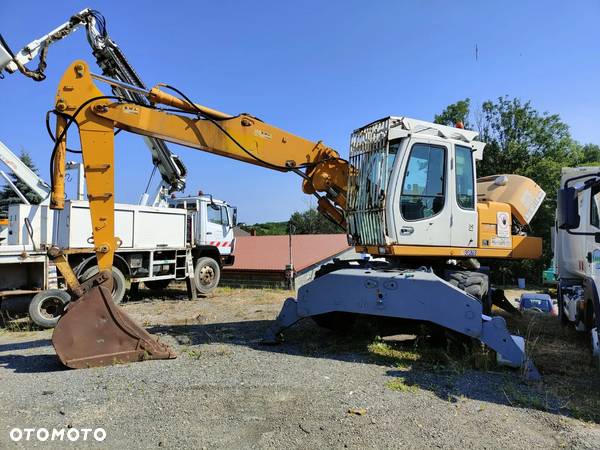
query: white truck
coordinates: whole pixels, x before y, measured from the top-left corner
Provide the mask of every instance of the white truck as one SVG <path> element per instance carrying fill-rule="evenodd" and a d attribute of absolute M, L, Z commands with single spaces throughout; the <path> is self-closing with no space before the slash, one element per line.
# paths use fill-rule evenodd
<path fill-rule="evenodd" d="M 595 358 L 600 362 L 600 349 L 598 337 L 600 326 L 600 303 L 599 299 L 600 273 L 600 167 L 562 168 L 560 188 L 558 194 L 556 221 L 554 229 L 554 257 L 556 274 L 558 281 L 558 315 L 562 324 L 573 324 L 576 330 L 589 333 L 591 347 Z"/>
<path fill-rule="evenodd" d="M 164 289 L 173 280 L 192 280 L 198 293 L 207 295 L 218 286 L 221 268 L 234 262 L 234 242 L 233 229 L 237 221 L 237 209 L 220 200 L 199 192 L 198 196 L 179 197 L 171 196 L 163 206 L 152 206 L 125 204 L 116 204 L 116 233 L 122 242 L 115 258 L 113 299 L 118 303 L 122 301 L 128 284 L 135 290 L 141 281 L 149 288 L 156 290 Z M 48 205 L 49 186 L 29 169 L 0 141 L 0 159 L 24 182 L 44 199 L 40 205 L 20 204 L 10 205 L 7 245 L 0 245 L 0 299 L 23 297 L 31 300 L 29 310 L 32 320 L 40 326 L 52 326 L 57 320 L 64 305 L 70 299 L 58 287 L 56 269 L 46 256 L 46 249 L 55 245 L 63 249 L 79 278 L 84 280 L 92 276 L 96 269 L 91 240 L 92 231 L 88 203 L 82 200 L 68 200 L 65 209 L 60 211 L 51 210 Z M 82 198 L 83 194 L 78 187 L 77 197 Z"/>
<path fill-rule="evenodd" d="M 126 204 L 115 204 L 115 230 L 122 242 L 117 252 L 113 269 L 114 281 L 113 299 L 121 303 L 129 284 L 135 290 L 141 281 L 150 289 L 161 290 L 174 280 L 190 280 L 199 294 L 210 294 L 218 285 L 221 268 L 234 262 L 234 243 L 233 228 L 236 223 L 237 209 L 206 194 L 192 197 L 171 198 L 168 208 Z M 11 205 L 9 215 L 9 245 L 0 246 L 0 298 L 34 295 L 28 310 L 32 319 L 37 325 L 49 327 L 54 325 L 69 298 L 57 289 L 56 270 L 46 256 L 45 250 L 53 245 L 60 246 L 81 281 L 90 278 L 97 269 L 91 241 L 91 223 L 87 201 L 68 200 L 63 211 L 52 211 L 45 205 Z"/>

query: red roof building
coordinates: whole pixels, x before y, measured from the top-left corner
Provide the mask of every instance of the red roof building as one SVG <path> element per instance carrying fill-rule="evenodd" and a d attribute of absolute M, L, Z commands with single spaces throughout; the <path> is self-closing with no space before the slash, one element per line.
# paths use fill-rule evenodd
<path fill-rule="evenodd" d="M 223 268 L 221 279 L 221 285 L 252 287 L 290 287 L 289 278 L 286 278 L 286 268 L 290 263 L 290 237 L 286 235 L 274 236 L 244 236 L 236 237 L 234 250 L 235 256 L 235 265 Z M 328 262 L 335 258 L 346 259 L 357 256 L 353 248 L 348 245 L 346 234 L 320 234 L 316 235 L 291 235 L 291 262 L 294 268 L 294 286 L 298 287 L 311 279 L 314 271 L 323 264 Z"/>

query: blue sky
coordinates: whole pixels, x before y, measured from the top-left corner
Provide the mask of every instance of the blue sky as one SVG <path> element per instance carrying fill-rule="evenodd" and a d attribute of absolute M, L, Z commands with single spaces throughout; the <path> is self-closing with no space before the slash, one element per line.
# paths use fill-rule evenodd
<path fill-rule="evenodd" d="M 105 15 L 109 31 L 148 86 L 165 81 L 184 91 L 197 102 L 231 113 L 248 112 L 274 125 L 310 139 L 321 139 L 347 156 L 350 131 L 385 115 L 405 115 L 429 121 L 448 104 L 469 96 L 475 104 L 506 94 L 530 100 L 538 110 L 559 113 L 579 141 L 600 143 L 600 91 L 598 80 L 600 65 L 600 2 L 516 1 L 489 2 L 475 1 L 304 1 L 300 2 L 184 1 L 159 2 L 137 1 L 67 1 L 51 3 L 30 0 L 0 1 L 0 31 L 15 51 L 68 19 L 74 13 L 90 5 Z M 238 206 L 240 220 L 250 223 L 271 220 L 287 220 L 293 211 L 306 209 L 312 200 L 301 192 L 298 176 L 275 172 L 171 144 L 189 168 L 187 193 L 203 190 Z M 24 147 L 31 153 L 42 175 L 48 180 L 48 160 L 52 146 L 44 127 L 44 114 L 53 107 L 54 91 L 64 70 L 72 60 L 81 58 L 94 63 L 82 29 L 49 49 L 47 79 L 39 84 L 16 73 L 1 81 L 0 139 L 17 153 Z M 121 132 L 117 139 L 117 201 L 135 202 L 144 189 L 152 168 L 149 154 L 140 137 Z M 480 56 L 475 60 L 475 44 Z"/>

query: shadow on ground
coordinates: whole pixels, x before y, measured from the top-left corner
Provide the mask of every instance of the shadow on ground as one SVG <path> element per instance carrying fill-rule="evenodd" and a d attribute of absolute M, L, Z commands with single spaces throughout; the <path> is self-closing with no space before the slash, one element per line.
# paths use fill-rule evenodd
<path fill-rule="evenodd" d="M 272 324 L 268 319 L 222 323 L 155 326 L 148 329 L 152 333 L 172 336 L 180 344 L 179 353 L 190 358 L 195 346 L 205 344 L 223 344 L 244 346 L 258 351 L 385 366 L 388 379 L 384 384 L 392 391 L 410 393 L 422 389 L 432 393 L 444 401 L 455 402 L 465 398 L 505 405 L 540 410 L 600 423 L 600 374 L 592 366 L 592 360 L 576 333 L 558 328 L 556 322 L 542 320 L 534 328 L 529 321 L 513 322 L 510 327 L 533 343 L 529 351 L 545 379 L 540 383 L 529 383 L 522 379 L 518 371 L 499 367 L 495 363 L 494 354 L 477 346 L 464 349 L 435 346 L 424 338 L 380 339 L 360 326 L 344 335 L 335 334 L 317 326 L 310 320 L 305 320 L 286 330 L 284 343 L 277 345 L 264 345 L 261 338 Z M 52 344 L 47 338 L 31 341 L 0 344 L 0 368 L 19 373 L 53 372 L 65 370 L 53 353 L 24 355 L 29 349 L 41 349 Z M 201 351 L 195 353 L 194 358 L 203 358 Z"/>
<path fill-rule="evenodd" d="M 431 392 L 444 401 L 457 402 L 465 398 L 515 407 L 541 410 L 558 415 L 571 416 L 600 423 L 596 400 L 589 403 L 583 398 L 600 398 L 600 393 L 581 386 L 582 391 L 579 397 L 563 392 L 559 389 L 568 380 L 552 378 L 535 383 L 524 380 L 519 371 L 497 366 L 494 353 L 478 346 L 461 349 L 435 346 L 421 338 L 399 341 L 380 339 L 354 332 L 341 336 L 318 327 L 311 320 L 306 320 L 287 330 L 282 345 L 262 345 L 261 338 L 272 322 L 264 320 L 212 324 L 163 326 L 151 328 L 152 333 L 172 335 L 183 347 L 180 351 L 185 352 L 185 346 L 217 343 L 246 346 L 254 350 L 358 363 L 373 364 L 389 367 L 386 385 L 390 390 L 404 392 L 416 392 L 419 388 Z M 202 358 L 201 352 L 194 357 Z"/>
<path fill-rule="evenodd" d="M 0 368 L 10 370 L 16 373 L 31 373 L 52 372 L 66 370 L 61 364 L 55 354 L 32 354 L 24 355 L 6 354 L 6 352 L 12 352 L 47 347 L 51 347 L 51 341 L 47 339 L 41 339 L 39 340 L 0 344 Z"/>

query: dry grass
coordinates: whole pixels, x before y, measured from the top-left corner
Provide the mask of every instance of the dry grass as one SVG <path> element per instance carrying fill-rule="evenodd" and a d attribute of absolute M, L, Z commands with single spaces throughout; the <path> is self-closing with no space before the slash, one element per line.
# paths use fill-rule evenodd
<path fill-rule="evenodd" d="M 41 330 L 27 317 L 25 317 L 14 315 L 14 316 L 9 313 L 4 311 L 0 311 L 0 332 L 13 333 L 24 333 Z"/>
<path fill-rule="evenodd" d="M 505 316 L 510 330 L 514 333 L 527 337 L 527 350 L 544 378 L 535 396 L 516 392 L 508 388 L 506 394 L 510 401 L 539 409 L 547 409 L 547 398 L 551 396 L 558 398 L 561 403 L 561 408 L 578 418 L 589 421 L 600 422 L 600 372 L 592 357 L 586 338 L 587 334 L 577 332 L 570 327 L 562 327 L 557 318 L 533 314 L 526 314 L 519 317 Z"/>
<path fill-rule="evenodd" d="M 202 359 L 208 357 L 218 357 L 229 356 L 233 354 L 233 350 L 225 345 L 206 345 L 201 347 L 188 347 L 181 350 L 182 354 L 184 354 L 191 359 Z"/>

